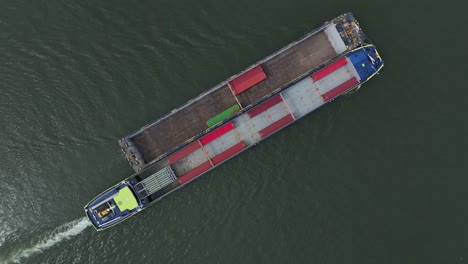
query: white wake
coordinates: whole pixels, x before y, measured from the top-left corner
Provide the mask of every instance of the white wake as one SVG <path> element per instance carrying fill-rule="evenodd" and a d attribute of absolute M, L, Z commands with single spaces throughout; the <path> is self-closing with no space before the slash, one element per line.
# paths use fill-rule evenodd
<path fill-rule="evenodd" d="M 42 252 L 47 249 L 61 242 L 62 241 L 67 240 L 79 234 L 89 226 L 91 226 L 90 221 L 85 217 L 72 221 L 57 228 L 33 246 L 29 248 L 21 249 L 15 253 L 11 255 L 9 259 L 4 263 L 19 263 L 21 259 L 26 258 L 38 253 Z"/>

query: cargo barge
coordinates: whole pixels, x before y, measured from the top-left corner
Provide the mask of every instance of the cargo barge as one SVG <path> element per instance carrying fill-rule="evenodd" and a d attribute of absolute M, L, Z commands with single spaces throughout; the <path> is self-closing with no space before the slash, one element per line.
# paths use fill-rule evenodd
<path fill-rule="evenodd" d="M 101 230 L 119 223 L 233 157 L 323 105 L 332 101 L 339 96 L 357 89 L 377 73 L 385 65 L 374 45 L 366 43 L 366 38 L 359 25 L 351 13 L 346 13 L 332 20 L 273 54 L 249 67 L 240 73 L 230 78 L 159 119 L 147 125 L 119 141 L 122 151 L 136 173 L 102 193 L 85 206 L 85 212 L 97 230 Z"/>

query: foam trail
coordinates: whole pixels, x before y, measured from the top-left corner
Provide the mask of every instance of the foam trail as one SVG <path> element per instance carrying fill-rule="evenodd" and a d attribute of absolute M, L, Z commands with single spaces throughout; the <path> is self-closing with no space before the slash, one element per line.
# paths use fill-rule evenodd
<path fill-rule="evenodd" d="M 5 263 L 19 263 L 21 259 L 26 258 L 38 253 L 42 252 L 51 247 L 61 242 L 62 241 L 67 240 L 79 234 L 89 226 L 92 225 L 86 217 L 82 217 L 84 218 L 77 219 L 71 222 L 65 224 L 57 228 L 48 235 L 33 246 L 29 248 L 22 249 L 12 255 Z"/>

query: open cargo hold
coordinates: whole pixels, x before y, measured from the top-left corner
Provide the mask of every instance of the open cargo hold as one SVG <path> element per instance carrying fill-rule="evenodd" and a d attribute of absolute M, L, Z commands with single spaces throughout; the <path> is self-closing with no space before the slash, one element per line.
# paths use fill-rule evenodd
<path fill-rule="evenodd" d="M 221 112 L 238 103 L 243 107 L 250 106 L 275 91 L 296 80 L 318 66 L 335 57 L 337 54 L 324 31 L 320 31 L 281 52 L 281 56 L 274 56 L 262 63 L 263 70 L 268 74 L 267 78 L 241 93 L 234 96 L 227 84 L 205 94 L 191 103 L 177 110 L 173 113 L 138 132 L 125 138 L 131 148 L 140 153 L 142 161 L 140 166 L 133 166 L 137 170 L 156 160 L 167 152 L 178 147 L 191 138 L 231 116 L 233 112 L 228 111 L 220 116 Z"/>
<path fill-rule="evenodd" d="M 317 67 L 321 67 L 329 61 L 337 58 L 337 56 L 356 47 L 362 43 L 364 37 L 358 25 L 351 14 L 347 14 L 340 18 L 335 19 L 308 34 L 268 57 L 249 67 L 238 75 L 232 77 L 190 101 L 172 112 L 122 139 L 120 144 L 132 167 L 137 171 L 142 169 L 162 158 L 169 153 L 191 141 L 196 137 L 208 132 L 210 128 L 215 126 L 234 116 L 245 109 L 249 109 L 279 90 L 311 74 Z M 231 109 L 234 105 L 238 109 Z M 131 155 L 132 151 L 136 155 Z M 353 34 L 349 35 L 350 30 Z"/>

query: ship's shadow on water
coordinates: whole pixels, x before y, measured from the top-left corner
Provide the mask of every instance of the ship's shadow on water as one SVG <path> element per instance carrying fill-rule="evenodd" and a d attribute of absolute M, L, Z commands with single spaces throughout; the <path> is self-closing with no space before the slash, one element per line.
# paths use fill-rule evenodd
<path fill-rule="evenodd" d="M 20 263 L 24 259 L 34 255 L 42 252 L 65 240 L 68 240 L 84 231 L 88 227 L 92 225 L 86 217 L 81 218 L 77 219 L 58 227 L 49 233 L 45 234 L 41 237 L 37 238 L 33 238 L 34 240 L 32 246 L 26 247 L 21 247 L 16 250 L 12 253 L 5 257 L 0 259 L 0 263 Z"/>

